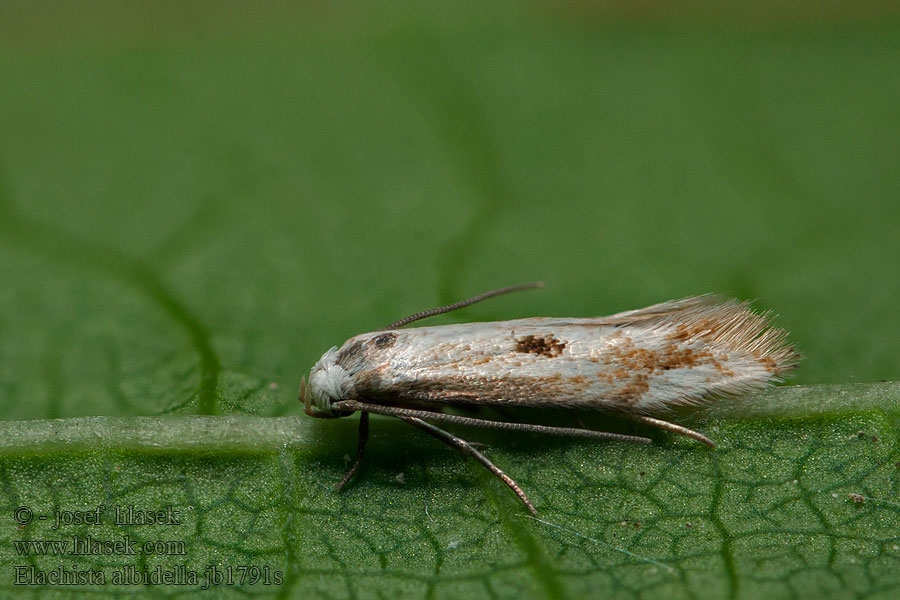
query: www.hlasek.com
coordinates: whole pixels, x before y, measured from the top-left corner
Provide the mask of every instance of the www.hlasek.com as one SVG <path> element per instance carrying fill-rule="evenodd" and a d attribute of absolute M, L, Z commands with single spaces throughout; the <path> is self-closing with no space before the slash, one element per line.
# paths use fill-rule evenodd
<path fill-rule="evenodd" d="M 99 540 L 90 535 L 78 536 L 73 535 L 70 539 L 54 540 L 16 540 L 12 542 L 17 556 L 91 556 L 114 555 L 186 555 L 186 545 L 184 541 L 178 540 L 167 540 L 147 541 L 139 543 L 128 535 L 116 540 Z"/>

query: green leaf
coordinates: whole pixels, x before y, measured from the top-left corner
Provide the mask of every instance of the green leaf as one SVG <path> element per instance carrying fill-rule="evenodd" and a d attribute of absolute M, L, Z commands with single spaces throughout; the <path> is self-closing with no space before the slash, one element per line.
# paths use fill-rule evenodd
<path fill-rule="evenodd" d="M 567 3 L 344 6 L 234 5 L 63 3 L 4 2 L 0 7 L 0 428 L 0 501 L 8 528 L 0 547 L 0 595 L 95 596 L 99 585 L 15 585 L 15 568 L 168 571 L 266 575 L 271 583 L 221 583 L 218 594 L 296 597 L 703 597 L 894 597 L 899 583 L 897 388 L 897 380 L 900 192 L 900 21 L 879 13 L 812 15 L 804 3 L 754 6 L 725 17 L 718 4 L 685 6 L 683 15 L 611 2 L 596 10 Z M 510 283 L 545 280 L 545 289 L 490 301 L 433 322 L 545 315 L 601 315 L 704 292 L 759 299 L 806 357 L 789 387 L 680 418 L 716 439 L 715 451 L 656 431 L 650 448 L 484 432 L 465 432 L 525 488 L 543 521 L 530 520 L 510 492 L 482 469 L 401 423 L 376 418 L 363 471 L 341 495 L 333 491 L 356 447 L 355 421 L 319 422 L 303 417 L 295 395 L 300 378 L 327 348 L 410 313 Z M 20 556 L 14 543 L 72 538 L 183 542 L 185 555 Z M 181 511 L 179 524 L 117 526 L 109 519 L 115 507 Z M 192 595 L 203 583 L 102 586 L 108 595 Z M 86 516 L 103 504 L 105 521 L 51 529 L 54 510 Z M 627 432 L 631 426 L 598 418 L 595 425 Z M 16 522 L 16 508 L 28 507 L 35 521 Z"/>
<path fill-rule="evenodd" d="M 6 422 L 0 425 L 0 480 L 6 492 L 5 514 L 23 506 L 50 519 L 9 527 L 0 548 L 0 566 L 6 574 L 23 565 L 50 572 L 61 561 L 56 557 L 17 556 L 15 542 L 84 538 L 184 543 L 177 557 L 84 556 L 65 559 L 66 569 L 104 573 L 107 592 L 132 593 L 134 586 L 112 584 L 112 576 L 134 563 L 150 573 L 180 565 L 202 579 L 196 584 L 166 586 L 175 595 L 199 588 L 210 565 L 268 569 L 273 584 L 236 586 L 260 595 L 324 596 L 541 596 L 560 597 L 649 595 L 759 597 L 795 594 L 890 596 L 896 592 L 900 565 L 900 456 L 896 441 L 900 384 L 779 388 L 748 404 L 735 405 L 744 418 L 719 418 L 699 424 L 720 446 L 714 450 L 663 434 L 650 448 L 617 443 L 556 441 L 532 435 L 496 436 L 487 452 L 522 483 L 541 513 L 533 520 L 509 491 L 481 468 L 396 422 L 376 419 L 367 463 L 358 480 L 340 495 L 330 487 L 343 473 L 355 433 L 351 422 L 329 423 L 314 427 L 300 417 L 104 417 Z M 172 504 L 178 524 L 115 526 L 112 519 L 130 507 L 157 512 Z M 54 511 L 96 511 L 99 505 L 107 522 L 54 527 Z"/>

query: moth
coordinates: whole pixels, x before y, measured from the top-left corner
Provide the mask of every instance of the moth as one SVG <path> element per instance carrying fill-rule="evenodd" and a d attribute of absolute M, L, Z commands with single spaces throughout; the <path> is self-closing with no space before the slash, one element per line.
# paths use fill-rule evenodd
<path fill-rule="evenodd" d="M 433 424 L 438 423 L 643 443 L 651 443 L 649 438 L 574 427 L 563 427 L 471 417 L 445 412 L 453 407 L 536 407 L 550 410 L 593 409 L 690 437 L 714 448 L 714 443 L 705 435 L 661 418 L 675 408 L 751 393 L 783 380 L 801 357 L 786 340 L 786 332 L 771 326 L 769 313 L 755 313 L 748 303 L 712 295 L 685 298 L 603 317 L 583 318 L 540 317 L 491 322 L 478 322 L 403 329 L 409 323 L 464 307 L 497 295 L 543 286 L 536 282 L 489 291 L 464 301 L 410 315 L 380 330 L 358 335 L 325 353 L 301 381 L 299 398 L 310 417 L 339 419 L 360 411 L 357 459 L 336 487 L 341 490 L 359 469 L 369 432 L 369 412 L 398 418 L 471 456 L 504 482 L 534 515 L 535 508 L 520 486 L 469 442 Z"/>

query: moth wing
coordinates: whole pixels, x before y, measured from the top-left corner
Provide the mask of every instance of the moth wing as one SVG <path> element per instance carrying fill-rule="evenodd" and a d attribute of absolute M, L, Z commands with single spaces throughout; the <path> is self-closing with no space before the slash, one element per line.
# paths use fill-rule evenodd
<path fill-rule="evenodd" d="M 767 313 L 754 313 L 748 303 L 707 295 L 677 300 L 603 317 L 585 319 L 539 317 L 491 323 L 473 323 L 380 333 L 366 347 L 366 340 L 348 343 L 347 358 L 361 397 L 389 398 L 434 409 L 443 404 L 585 408 L 646 414 L 758 390 L 780 380 L 800 357 L 785 341 L 785 333 L 771 325 Z M 354 370 L 351 357 L 359 363 Z"/>
<path fill-rule="evenodd" d="M 503 381 L 486 380 L 464 389 L 455 390 L 450 387 L 456 382 L 446 382 L 444 387 L 432 389 L 408 389 L 397 391 L 395 396 L 413 403 L 437 406 L 444 405 L 473 405 L 555 407 L 585 407 L 598 408 L 596 400 L 597 394 L 591 392 L 591 384 L 596 383 L 582 376 L 545 378 L 513 377 Z"/>
<path fill-rule="evenodd" d="M 512 324 L 525 324 L 548 327 L 567 325 L 623 327 L 629 325 L 649 325 L 653 323 L 673 322 L 678 318 L 704 314 L 711 311 L 715 312 L 718 307 L 732 307 L 736 301 L 730 301 L 717 294 L 706 294 L 661 303 L 638 309 L 621 312 L 606 316 L 583 318 L 570 318 L 538 317 L 521 319 L 505 322 Z"/>
<path fill-rule="evenodd" d="M 626 311 L 607 316 L 585 319 L 600 325 L 621 326 L 633 323 L 637 323 L 649 320 L 656 320 L 669 318 L 678 313 L 685 311 L 696 311 L 715 305 L 721 305 L 725 300 L 717 294 L 706 294 L 660 303 L 639 309 Z"/>
<path fill-rule="evenodd" d="M 444 404 L 482 404 L 487 401 L 476 394 L 459 392 L 411 390 L 401 392 L 397 395 L 402 399 L 416 402 L 420 402 Z"/>

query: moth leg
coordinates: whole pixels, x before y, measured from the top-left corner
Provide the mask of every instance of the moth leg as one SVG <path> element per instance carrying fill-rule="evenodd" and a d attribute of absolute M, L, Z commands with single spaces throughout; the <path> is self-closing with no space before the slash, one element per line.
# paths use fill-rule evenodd
<path fill-rule="evenodd" d="M 520 486 L 511 478 L 495 465 L 485 456 L 464 440 L 448 432 L 418 418 L 401 416 L 400 419 L 423 430 L 443 442 L 455 447 L 471 456 L 507 485 L 519 498 L 534 517 L 538 514 L 536 510 Z"/>
<path fill-rule="evenodd" d="M 627 418 L 637 422 L 646 424 L 657 428 L 674 432 L 697 440 L 713 448 L 715 447 L 715 443 L 707 437 L 700 433 L 680 425 L 663 420 L 641 415 L 627 415 Z"/>
<path fill-rule="evenodd" d="M 369 413 L 364 411 L 360 413 L 359 428 L 358 433 L 359 435 L 356 459 L 351 467 L 341 480 L 335 487 L 336 491 L 341 491 L 344 487 L 358 470 L 361 464 L 362 459 L 366 443 L 368 439 L 369 431 Z"/>

